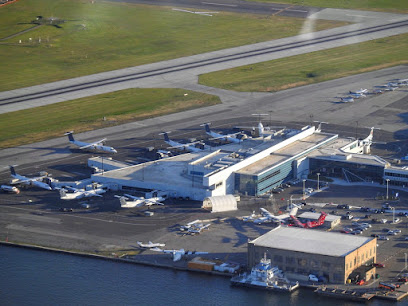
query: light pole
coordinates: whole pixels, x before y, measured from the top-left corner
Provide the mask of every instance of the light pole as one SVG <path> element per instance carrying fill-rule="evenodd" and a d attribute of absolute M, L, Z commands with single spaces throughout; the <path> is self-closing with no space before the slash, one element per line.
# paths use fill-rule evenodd
<path fill-rule="evenodd" d="M 305 200 L 305 181 L 307 180 L 303 179 L 303 200 Z"/>
<path fill-rule="evenodd" d="M 317 173 L 317 191 L 320 191 L 319 180 L 320 173 Z"/>
<path fill-rule="evenodd" d="M 386 200 L 388 200 L 389 196 L 388 198 L 389 184 L 390 179 L 386 179 L 386 183 L 387 181 L 386 186 Z"/>
<path fill-rule="evenodd" d="M 407 253 L 404 253 L 405 259 L 405 270 L 407 270 Z"/>
<path fill-rule="evenodd" d="M 393 219 L 392 223 L 395 223 L 395 207 L 391 207 L 391 208 L 393 212 Z"/>

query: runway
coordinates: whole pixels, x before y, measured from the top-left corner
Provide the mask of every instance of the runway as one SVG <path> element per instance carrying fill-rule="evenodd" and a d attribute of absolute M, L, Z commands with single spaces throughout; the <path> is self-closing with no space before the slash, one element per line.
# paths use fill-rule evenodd
<path fill-rule="evenodd" d="M 134 67 L 112 71 L 46 84 L 4 92 L 0 93 L 0 113 L 5 113 L 94 95 L 131 88 L 185 88 L 189 90 L 189 86 L 197 84 L 198 76 L 202 74 L 260 62 L 342 46 L 404 33 L 408 32 L 408 16 L 403 15 L 385 14 L 384 18 L 376 19 L 333 29 L 260 43 L 222 50 Z M 333 18 L 340 13 L 333 10 L 327 9 L 313 14 L 313 18 Z M 228 102 L 228 91 L 220 95 L 222 102 Z M 213 90 L 203 87 L 196 87 L 198 91 L 213 92 Z M 377 12 L 372 16 L 378 16 Z"/>

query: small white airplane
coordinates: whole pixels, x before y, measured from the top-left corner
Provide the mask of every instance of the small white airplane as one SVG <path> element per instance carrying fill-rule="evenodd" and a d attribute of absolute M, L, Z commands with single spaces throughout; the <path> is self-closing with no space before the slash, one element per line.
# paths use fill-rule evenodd
<path fill-rule="evenodd" d="M 263 208 L 260 208 L 261 213 L 262 217 L 259 218 L 254 220 L 253 222 L 256 224 L 269 223 L 273 222 L 277 223 L 281 223 L 282 221 L 282 219 L 274 215 L 267 210 Z"/>
<path fill-rule="evenodd" d="M 14 186 L 2 185 L 1 184 L 0 189 L 3 191 L 7 193 L 13 193 L 17 194 L 21 192 L 20 191 L 17 187 Z"/>
<path fill-rule="evenodd" d="M 195 146 L 197 144 L 202 142 L 198 141 L 194 142 L 183 144 L 185 143 L 180 143 L 169 139 L 168 133 L 170 133 L 170 131 L 168 132 L 163 132 L 158 135 L 164 135 L 164 141 L 171 146 L 169 149 L 173 148 L 178 149 L 183 149 L 190 152 L 199 152 L 204 150 Z"/>
<path fill-rule="evenodd" d="M 205 225 L 202 223 L 197 223 L 195 224 L 194 224 L 187 230 L 187 234 L 195 235 L 196 234 L 200 234 L 204 229 L 208 229 L 211 224 L 205 224 Z"/>
<path fill-rule="evenodd" d="M 187 231 L 193 226 L 196 224 L 202 223 L 202 221 L 197 219 L 197 220 L 192 221 L 188 223 L 185 225 L 180 226 L 180 230 L 183 231 Z"/>
<path fill-rule="evenodd" d="M 150 241 L 147 243 L 143 243 L 139 241 L 136 243 L 138 244 L 140 248 L 147 249 L 151 249 L 155 248 L 164 247 L 165 245 L 166 244 L 160 243 L 154 243 Z"/>
<path fill-rule="evenodd" d="M 382 90 L 385 91 L 394 91 L 398 88 L 396 87 L 389 86 L 388 84 L 386 85 L 379 85 L 374 87 L 380 89 Z"/>
<path fill-rule="evenodd" d="M 162 252 L 168 254 L 170 254 L 172 257 L 174 262 L 177 261 L 178 261 L 183 257 L 189 255 L 204 255 L 209 253 L 207 252 L 188 251 L 183 250 L 185 249 L 175 250 L 163 250 L 158 248 L 154 249 L 153 247 L 152 251 Z"/>
<path fill-rule="evenodd" d="M 350 96 L 346 97 L 342 97 L 341 96 L 340 101 L 346 103 L 350 103 L 354 102 L 354 98 Z"/>
<path fill-rule="evenodd" d="M 52 188 L 47 184 L 41 181 L 48 176 L 47 175 L 43 175 L 38 177 L 30 178 L 17 174 L 13 166 L 8 166 L 10 167 L 11 175 L 13 179 L 10 184 L 22 184 L 35 186 L 41 188 L 48 190 L 52 190 Z"/>
<path fill-rule="evenodd" d="M 253 211 L 251 215 L 247 216 L 243 216 L 242 219 L 242 221 L 247 222 L 252 222 L 256 219 L 257 215 L 256 216 L 255 211 Z"/>
<path fill-rule="evenodd" d="M 354 98 L 354 99 L 358 99 L 364 97 L 366 97 L 366 95 L 362 93 L 351 93 L 350 91 L 350 96 Z"/>
<path fill-rule="evenodd" d="M 158 197 L 146 198 L 142 197 L 138 197 L 127 194 L 122 195 L 124 196 L 115 195 L 115 197 L 119 198 L 119 200 L 121 204 L 121 208 L 130 208 L 146 206 L 159 205 L 164 205 L 164 204 L 160 202 L 166 200 L 167 195 L 163 195 Z"/>
<path fill-rule="evenodd" d="M 229 134 L 222 134 L 211 131 L 210 126 L 209 128 L 210 123 L 205 123 L 199 126 L 204 126 L 206 131 L 206 134 L 212 137 L 214 138 L 212 139 L 223 139 L 230 142 L 236 143 L 240 143 L 242 140 L 239 138 L 237 138 L 237 135 L 242 134 L 241 132 Z"/>
<path fill-rule="evenodd" d="M 87 197 L 102 197 L 101 193 L 102 194 L 106 192 L 106 190 L 101 188 L 94 189 L 90 190 L 83 190 L 70 187 L 67 187 L 60 189 L 60 199 L 65 200 L 72 200 L 79 199 Z"/>
<path fill-rule="evenodd" d="M 368 93 L 368 89 L 359 88 L 361 89 L 354 91 L 349 91 L 350 94 L 363 94 Z"/>
<path fill-rule="evenodd" d="M 92 143 L 85 142 L 79 141 L 74 139 L 73 132 L 74 131 L 71 131 L 64 134 L 68 136 L 70 142 L 75 145 L 79 147 L 79 149 L 83 150 L 102 151 L 112 153 L 117 153 L 117 152 L 114 148 L 109 146 L 105 146 L 104 143 L 106 140 L 106 138 L 103 139 Z"/>

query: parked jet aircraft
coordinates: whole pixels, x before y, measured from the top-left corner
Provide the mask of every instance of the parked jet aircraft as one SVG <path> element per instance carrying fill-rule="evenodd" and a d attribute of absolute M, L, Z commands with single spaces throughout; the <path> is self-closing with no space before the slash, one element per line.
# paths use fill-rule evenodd
<path fill-rule="evenodd" d="M 164 141 L 170 145 L 172 147 L 168 147 L 170 148 L 183 149 L 190 152 L 199 152 L 203 150 L 199 148 L 194 145 L 202 142 L 198 141 L 190 143 L 185 143 L 187 144 L 177 142 L 169 139 L 168 134 L 169 132 L 163 132 L 158 135 L 163 135 L 164 137 Z"/>
<path fill-rule="evenodd" d="M 136 243 L 138 244 L 140 248 L 149 249 L 163 247 L 166 245 L 162 243 L 154 243 L 150 241 L 147 243 L 143 243 L 139 241 Z"/>
<path fill-rule="evenodd" d="M 173 259 L 173 261 L 178 261 L 183 257 L 189 255 L 201 255 L 208 254 L 208 252 L 187 251 L 183 250 L 185 249 L 175 250 L 170 250 L 154 249 L 155 248 L 151 249 L 154 251 L 166 253 L 171 255 Z"/>
<path fill-rule="evenodd" d="M 16 187 L 14 186 L 2 185 L 1 184 L 0 189 L 3 191 L 7 193 L 13 193 L 17 194 L 21 191 Z"/>
<path fill-rule="evenodd" d="M 237 137 L 238 134 L 241 134 L 241 132 L 229 134 L 222 134 L 211 131 L 210 126 L 209 128 L 210 123 L 206 123 L 199 126 L 205 126 L 206 134 L 207 134 L 215 139 L 223 139 L 230 142 L 236 143 L 240 143 L 242 140 L 238 138 Z"/>
<path fill-rule="evenodd" d="M 364 94 L 368 93 L 368 89 L 359 88 L 361 89 L 354 91 L 349 91 L 350 94 Z"/>
<path fill-rule="evenodd" d="M 75 188 L 70 187 L 67 187 L 60 189 L 60 198 L 63 200 L 71 200 L 80 199 L 86 197 L 95 197 L 93 196 L 99 197 L 103 197 L 100 195 L 106 192 L 106 190 L 101 188 L 100 188 L 89 190 L 83 190 Z"/>
<path fill-rule="evenodd" d="M 346 97 L 341 97 L 340 100 L 341 102 L 348 103 L 354 102 L 354 98 L 350 96 Z"/>
<path fill-rule="evenodd" d="M 41 181 L 48 176 L 47 175 L 43 175 L 38 177 L 28 178 L 28 177 L 17 174 L 13 166 L 8 166 L 10 167 L 11 175 L 13 179 L 10 184 L 20 184 L 31 185 L 42 188 L 48 190 L 52 190 L 52 188 L 47 184 Z"/>
<path fill-rule="evenodd" d="M 129 208 L 146 206 L 157 205 L 164 205 L 164 204 L 160 202 L 165 200 L 167 196 L 165 195 L 161 195 L 163 196 L 149 198 L 139 197 L 134 196 L 127 194 L 122 195 L 124 196 L 115 195 L 115 197 L 119 198 L 121 205 L 122 208 Z"/>
<path fill-rule="evenodd" d="M 74 131 L 71 131 L 64 134 L 68 136 L 70 142 L 75 145 L 79 147 L 79 149 L 83 150 L 102 151 L 112 153 L 117 153 L 117 152 L 114 148 L 109 146 L 105 146 L 104 143 L 106 140 L 106 138 L 103 139 L 92 143 L 85 142 L 79 141 L 74 139 L 73 132 Z"/>
<path fill-rule="evenodd" d="M 350 91 L 350 96 L 355 99 L 360 99 L 358 98 L 366 97 L 366 95 L 362 93 L 351 93 Z"/>

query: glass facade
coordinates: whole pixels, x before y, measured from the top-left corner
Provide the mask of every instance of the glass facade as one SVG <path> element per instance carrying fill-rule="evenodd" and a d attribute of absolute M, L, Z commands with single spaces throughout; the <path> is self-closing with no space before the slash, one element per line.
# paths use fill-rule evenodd
<path fill-rule="evenodd" d="M 357 182 L 361 181 L 383 183 L 384 165 L 371 165 L 354 163 L 346 162 L 338 160 L 329 160 L 310 158 L 310 163 L 309 165 L 310 169 L 310 173 L 319 173 L 323 176 L 339 178 L 351 182 Z"/>

